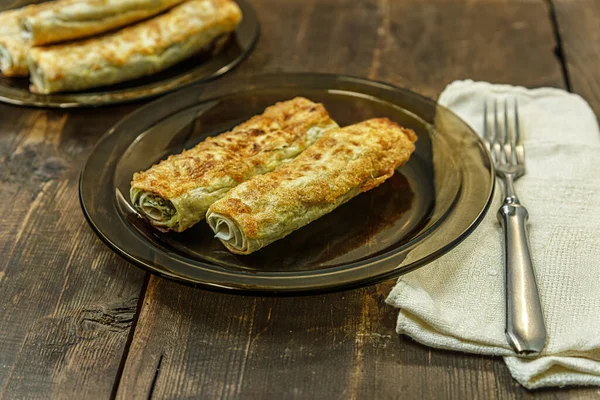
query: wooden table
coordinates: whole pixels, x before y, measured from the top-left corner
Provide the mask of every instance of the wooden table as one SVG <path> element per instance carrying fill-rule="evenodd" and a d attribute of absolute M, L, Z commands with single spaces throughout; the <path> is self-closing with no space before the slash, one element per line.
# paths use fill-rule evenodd
<path fill-rule="evenodd" d="M 598 388 L 526 391 L 512 379 L 501 359 L 429 349 L 395 333 L 396 310 L 383 303 L 394 281 L 362 289 L 312 297 L 290 298 L 242 297 L 194 289 L 152 276 L 120 259 L 95 236 L 83 218 L 78 199 L 78 174 L 95 141 L 117 121 L 140 104 L 89 110 L 41 110 L 0 104 L 0 399 L 35 398 L 93 399 L 98 398 L 320 398 L 331 399 L 362 398 L 581 398 L 600 397 Z M 421 0 L 252 0 L 261 18 L 262 36 L 250 59 L 226 78 L 265 71 L 310 71 L 351 74 L 394 83 L 434 98 L 453 80 L 467 78 L 535 87 L 553 86 L 579 93 L 600 113 L 600 2 L 593 0 Z"/>

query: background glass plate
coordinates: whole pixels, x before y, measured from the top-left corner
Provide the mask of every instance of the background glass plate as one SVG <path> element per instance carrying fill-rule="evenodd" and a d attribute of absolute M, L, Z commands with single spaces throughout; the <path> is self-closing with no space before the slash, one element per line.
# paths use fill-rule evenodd
<path fill-rule="evenodd" d="M 207 53 L 196 55 L 156 74 L 113 85 L 91 89 L 82 92 L 60 93 L 45 95 L 34 94 L 29 91 L 29 78 L 9 78 L 0 74 L 0 101 L 13 104 L 32 106 L 69 108 L 87 106 L 96 106 L 128 102 L 156 96 L 181 88 L 195 82 L 207 81 L 220 76 L 231 70 L 243 61 L 253 49 L 259 34 L 259 24 L 254 10 L 246 0 L 236 0 L 243 13 L 243 20 L 219 54 L 212 56 Z"/>
<path fill-rule="evenodd" d="M 479 137 L 456 115 L 432 101 L 409 91 L 367 80 L 343 76 L 315 74 L 277 74 L 194 86 L 160 99 L 127 116 L 104 136 L 93 150 L 81 174 L 80 195 L 83 211 L 94 230 L 115 251 L 135 264 L 160 275 L 188 283 L 249 293 L 296 293 L 321 291 L 365 285 L 410 271 L 440 256 L 457 244 L 479 223 L 489 205 L 493 190 L 494 176 L 490 160 Z M 216 135 L 263 111 L 266 106 L 295 97 L 302 96 L 324 104 L 333 118 L 342 126 L 374 117 L 386 117 L 414 130 L 418 136 L 415 152 L 408 163 L 380 187 L 359 196 L 331 213 L 249 256 L 240 256 L 229 253 L 213 235 L 204 221 L 183 233 L 160 233 L 138 216 L 129 201 L 129 185 L 134 172 L 144 170 L 169 155 L 191 147 L 208 136 Z"/>

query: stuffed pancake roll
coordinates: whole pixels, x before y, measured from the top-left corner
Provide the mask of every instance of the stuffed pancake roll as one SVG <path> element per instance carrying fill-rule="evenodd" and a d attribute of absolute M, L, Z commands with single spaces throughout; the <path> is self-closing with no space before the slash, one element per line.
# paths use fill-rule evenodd
<path fill-rule="evenodd" d="M 58 0 L 51 3 L 50 7 L 22 17 L 19 21 L 23 37 L 29 40 L 34 46 L 81 38 L 112 30 L 152 16 L 164 11 L 182 2 L 184 0 Z"/>
<path fill-rule="evenodd" d="M 361 193 L 373 189 L 393 175 L 396 168 L 407 162 L 415 147 L 416 136 L 413 131 L 401 127 L 385 118 L 367 120 L 347 127 L 330 130 L 293 161 L 270 173 L 254 177 L 233 189 L 224 197 L 210 206 L 206 218 L 216 237 L 232 252 L 238 254 L 250 254 L 319 218 Z"/>
<path fill-rule="evenodd" d="M 160 230 L 171 230 L 180 232 L 203 220 L 209 206 L 222 197 L 231 189 L 255 175 L 270 172 L 284 162 L 294 158 L 319 138 L 325 131 L 338 127 L 330 117 L 322 104 L 318 104 L 304 98 L 296 98 L 269 107 L 260 115 L 254 117 L 228 132 L 208 138 L 193 148 L 172 156 L 144 172 L 134 174 L 130 194 L 132 203 L 150 223 Z"/>
<path fill-rule="evenodd" d="M 48 4 L 45 3 L 37 5 L 37 4 L 15 9 L 0 12 L 0 69 L 3 75 L 11 77 L 23 76 L 27 76 L 29 72 L 26 60 L 31 44 L 22 37 L 19 23 L 19 19 L 25 16 L 47 8 Z"/>
<path fill-rule="evenodd" d="M 241 10 L 233 0 L 192 0 L 177 6 L 167 12 L 156 17 L 105 35 L 81 41 L 44 47 L 31 48 L 27 62 L 31 78 L 31 92 L 46 94 L 64 91 L 75 91 L 122 82 L 159 72 L 199 52 L 211 50 L 215 52 L 222 48 L 226 37 L 235 30 L 242 18 Z"/>
<path fill-rule="evenodd" d="M 21 38 L 18 26 L 14 19 L 4 18 L 0 15 L 0 69 L 3 75 L 10 77 L 27 76 L 29 72 L 26 59 L 30 46 Z"/>

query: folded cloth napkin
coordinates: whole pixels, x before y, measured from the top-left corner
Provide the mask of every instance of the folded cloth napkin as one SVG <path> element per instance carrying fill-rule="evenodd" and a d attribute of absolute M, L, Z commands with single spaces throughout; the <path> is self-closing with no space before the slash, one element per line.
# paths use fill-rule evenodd
<path fill-rule="evenodd" d="M 586 102 L 580 97 L 561 90 L 548 88 L 529 90 L 524 88 L 469 81 L 451 83 L 440 96 L 439 103 L 453 110 L 477 131 L 482 132 L 484 99 L 517 99 L 526 155 L 527 174 L 516 182 L 516 189 L 522 204 L 528 209 L 531 250 L 548 334 L 547 346 L 538 358 L 520 358 L 512 351 L 504 335 L 505 317 L 503 242 L 496 212 L 500 206 L 502 186 L 498 185 L 490 210 L 477 229 L 455 249 L 429 265 L 401 277 L 387 299 L 388 303 L 400 309 L 396 330 L 428 346 L 474 353 L 503 356 L 512 376 L 528 389 L 550 386 L 579 385 L 600 385 L 600 134 L 595 116 Z"/>

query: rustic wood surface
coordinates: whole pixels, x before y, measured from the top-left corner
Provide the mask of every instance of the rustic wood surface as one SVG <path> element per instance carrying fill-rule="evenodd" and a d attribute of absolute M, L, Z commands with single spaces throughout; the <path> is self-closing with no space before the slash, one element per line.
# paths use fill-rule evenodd
<path fill-rule="evenodd" d="M 566 73 L 571 90 L 583 96 L 590 104 L 596 115 L 600 115 L 600 26 L 600 2 L 596 0 L 553 0 L 553 8 L 560 37 L 560 43 L 566 67 Z"/>
<path fill-rule="evenodd" d="M 0 399 L 27 398 L 276 398 L 581 398 L 600 397 L 598 388 L 526 391 L 512 379 L 501 359 L 429 349 L 394 333 L 396 311 L 383 302 L 394 281 L 358 290 L 311 297 L 287 298 L 242 297 L 193 289 L 145 273 L 114 255 L 87 227 L 79 207 L 77 189 L 79 171 L 92 146 L 113 123 L 139 105 L 75 111 L 38 110 L 0 104 L 0 216 L 3 222 L 0 240 Z M 469 78 L 523 85 L 568 87 L 586 97 L 598 113 L 600 106 L 598 3 L 593 0 L 555 0 L 555 4 L 542 0 L 422 0 L 252 0 L 260 16 L 263 32 L 255 52 L 232 76 L 269 71 L 310 71 L 343 73 L 387 81 L 435 98 L 452 80 Z"/>

